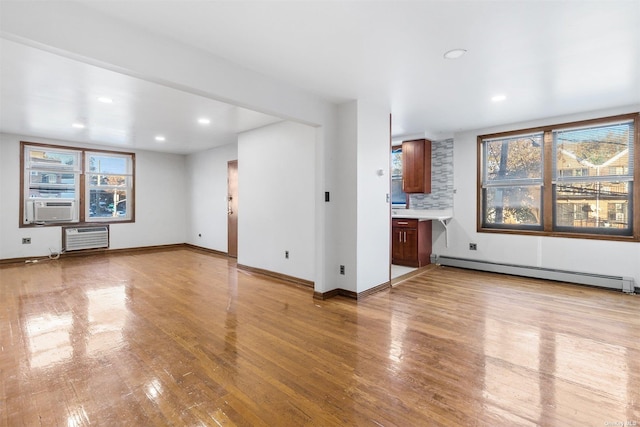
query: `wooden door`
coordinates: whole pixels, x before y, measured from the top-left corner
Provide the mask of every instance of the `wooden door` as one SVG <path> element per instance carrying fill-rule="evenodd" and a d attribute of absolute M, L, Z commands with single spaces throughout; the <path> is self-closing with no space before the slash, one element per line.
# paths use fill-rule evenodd
<path fill-rule="evenodd" d="M 228 194 L 227 198 L 228 220 L 228 248 L 227 250 L 228 256 L 237 258 L 238 250 L 238 170 L 238 160 L 228 161 Z"/>

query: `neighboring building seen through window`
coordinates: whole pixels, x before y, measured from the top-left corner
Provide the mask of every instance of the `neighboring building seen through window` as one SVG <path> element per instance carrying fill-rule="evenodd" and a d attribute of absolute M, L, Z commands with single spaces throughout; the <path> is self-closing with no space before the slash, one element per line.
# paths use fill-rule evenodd
<path fill-rule="evenodd" d="M 479 231 L 497 231 L 562 235 L 573 237 L 587 236 L 606 238 L 613 236 L 638 237 L 638 224 L 634 224 L 633 206 L 638 194 L 633 185 L 639 172 L 634 169 L 634 153 L 637 147 L 637 113 L 613 118 L 556 126 L 528 131 L 479 136 L 479 167 L 481 171 L 479 187 Z"/>
<path fill-rule="evenodd" d="M 133 221 L 134 154 L 108 151 L 91 151 L 78 148 L 64 147 L 22 142 L 22 156 L 21 225 L 47 225 L 64 223 L 93 222 L 114 222 Z"/>

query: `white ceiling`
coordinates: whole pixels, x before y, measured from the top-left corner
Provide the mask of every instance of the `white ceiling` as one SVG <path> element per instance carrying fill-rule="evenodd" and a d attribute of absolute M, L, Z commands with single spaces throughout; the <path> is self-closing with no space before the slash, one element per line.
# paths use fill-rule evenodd
<path fill-rule="evenodd" d="M 134 148 L 185 154 L 205 150 L 212 147 L 236 142 L 238 133 L 282 120 L 281 119 L 115 72 L 6 40 L 0 40 L 2 59 L 0 66 L 0 83 L 1 97 L 0 128 L 3 132 L 38 137 L 80 142 L 87 142 L 125 148 Z M 108 104 L 99 101 L 100 97 L 108 97 L 113 101 Z M 210 124 L 199 124 L 198 119 L 210 119 Z M 84 128 L 74 128 L 75 123 L 83 124 Z M 156 136 L 164 136 L 164 141 L 156 141 Z"/>
<path fill-rule="evenodd" d="M 127 25 L 134 25 L 162 39 L 170 38 L 311 92 L 333 102 L 362 99 L 391 106 L 394 136 L 423 134 L 432 138 L 450 137 L 454 132 L 564 115 L 640 104 L 640 1 L 339 1 L 147 1 L 90 1 L 82 5 Z M 232 141 L 234 134 L 278 119 L 123 75 L 5 40 L 2 46 L 2 108 L 0 124 L 1 131 L 186 153 Z M 457 61 L 443 59 L 444 51 L 463 47 L 468 53 Z M 114 98 L 114 104 L 104 105 L 94 99 L 104 94 Z M 195 122 L 202 115 L 211 117 L 212 124 L 204 128 Z M 88 127 L 80 131 L 69 127 L 72 121 L 84 120 Z M 161 146 L 152 140 L 156 134 L 165 134 L 168 140 Z M 490 100 L 495 94 L 505 94 L 506 100 L 497 104 Z"/>

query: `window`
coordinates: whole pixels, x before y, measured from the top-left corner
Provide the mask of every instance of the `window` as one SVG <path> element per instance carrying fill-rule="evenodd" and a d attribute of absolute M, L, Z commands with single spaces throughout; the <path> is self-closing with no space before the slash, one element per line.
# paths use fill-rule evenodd
<path fill-rule="evenodd" d="M 119 218 L 130 219 L 130 211 L 127 207 L 132 191 L 132 166 L 131 155 L 118 153 L 92 152 L 87 152 L 85 169 L 86 173 L 86 189 L 85 200 L 88 200 L 88 207 L 85 217 L 90 221 L 109 221 Z"/>
<path fill-rule="evenodd" d="M 638 190 L 633 189 L 640 170 L 634 167 L 634 152 L 637 146 L 638 114 L 553 126 L 537 129 L 478 137 L 480 178 L 478 193 L 479 206 L 478 231 L 535 234 L 612 239 L 621 238 L 640 240 L 638 219 L 633 216 L 634 203 L 638 203 Z"/>
<path fill-rule="evenodd" d="M 483 156 L 486 160 L 484 164 L 482 197 L 485 210 L 483 217 L 483 225 L 496 228 L 509 228 L 540 229 L 542 225 L 541 211 L 542 205 L 542 186 L 543 182 L 542 169 L 543 164 L 542 133 L 525 135 L 483 140 Z"/>
<path fill-rule="evenodd" d="M 403 181 L 402 150 L 401 146 L 392 147 L 391 158 L 391 195 L 392 207 L 401 207 L 403 208 L 407 206 L 407 196 L 403 189 Z"/>
<path fill-rule="evenodd" d="M 25 175 L 26 181 L 25 190 L 28 199 L 50 198 L 74 200 L 78 199 L 81 168 L 81 152 L 59 148 L 45 148 L 34 146 L 26 146 L 24 152 Z"/>
<path fill-rule="evenodd" d="M 134 167 L 135 157 L 133 153 L 88 150 L 70 147 L 61 147 L 22 142 L 21 213 L 20 226 L 39 225 L 54 225 L 62 223 L 97 222 L 120 222 L 133 221 Z"/>

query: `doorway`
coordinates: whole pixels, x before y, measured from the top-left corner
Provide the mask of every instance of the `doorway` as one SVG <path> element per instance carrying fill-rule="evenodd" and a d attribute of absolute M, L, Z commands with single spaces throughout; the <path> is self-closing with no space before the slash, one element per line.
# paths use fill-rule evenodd
<path fill-rule="evenodd" d="M 237 258 L 238 252 L 238 160 L 228 161 L 228 194 L 227 198 L 228 208 L 228 246 L 227 253 L 229 257 Z"/>

